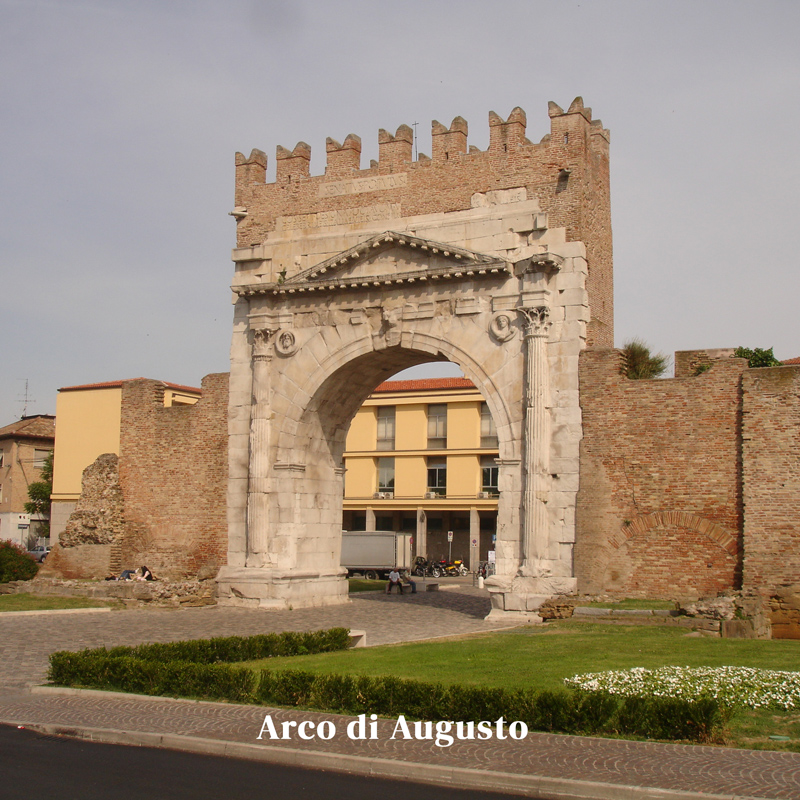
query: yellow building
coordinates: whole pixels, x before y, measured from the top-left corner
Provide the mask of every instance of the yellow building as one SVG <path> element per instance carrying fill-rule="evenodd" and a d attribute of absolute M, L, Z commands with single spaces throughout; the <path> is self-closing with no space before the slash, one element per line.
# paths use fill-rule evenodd
<path fill-rule="evenodd" d="M 450 557 L 465 560 L 473 570 L 494 548 L 498 495 L 497 438 L 494 424 L 485 402 L 476 387 L 466 378 L 435 379 L 382 382 L 354 416 L 346 442 L 343 528 L 347 530 L 387 530 L 415 532 L 415 554 L 437 559 Z"/>
<path fill-rule="evenodd" d="M 111 453 L 119 455 L 122 406 L 122 381 L 65 387 L 59 389 L 56 408 L 56 429 L 51 517 L 51 535 L 53 542 L 64 529 L 80 495 L 83 470 L 102 454 Z M 193 405 L 200 398 L 201 389 L 165 382 L 164 405 L 168 407 L 176 405 Z"/>

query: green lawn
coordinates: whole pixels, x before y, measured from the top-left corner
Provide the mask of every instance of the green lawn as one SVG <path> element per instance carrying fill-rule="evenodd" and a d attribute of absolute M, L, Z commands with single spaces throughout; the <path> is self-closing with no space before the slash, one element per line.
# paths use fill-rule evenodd
<path fill-rule="evenodd" d="M 256 669 L 299 669 L 325 673 L 387 675 L 422 680 L 513 688 L 555 689 L 563 687 L 563 679 L 576 674 L 634 667 L 683 666 L 744 666 L 793 671 L 800 667 L 800 641 L 780 640 L 740 640 L 705 637 L 687 637 L 685 629 L 637 626 L 606 626 L 569 620 L 540 626 L 442 641 L 358 649 L 320 655 L 270 659 L 247 664 Z M 729 743 L 737 746 L 800 750 L 800 712 L 747 711 L 737 713 L 731 723 Z M 769 739 L 770 735 L 789 735 L 793 741 L 779 743 Z"/>
<path fill-rule="evenodd" d="M 596 608 L 613 609 L 647 609 L 670 610 L 675 608 L 675 602 L 667 600 L 653 600 L 633 598 L 628 598 L 618 601 L 596 601 L 577 604 Z"/>
<path fill-rule="evenodd" d="M 69 597 L 36 595 L 25 593 L 0 595 L 0 612 L 46 610 L 56 610 L 113 606 L 119 605 L 115 602 L 95 600 L 84 597 Z"/>
<path fill-rule="evenodd" d="M 383 580 L 368 580 L 361 578 L 348 578 L 349 593 L 369 591 L 385 591 L 386 584 L 387 582 Z"/>

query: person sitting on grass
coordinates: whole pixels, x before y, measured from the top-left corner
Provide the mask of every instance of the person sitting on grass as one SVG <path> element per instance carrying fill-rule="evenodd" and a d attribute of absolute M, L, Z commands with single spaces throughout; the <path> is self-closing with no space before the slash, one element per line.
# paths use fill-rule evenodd
<path fill-rule="evenodd" d="M 388 576 L 388 581 L 386 589 L 386 593 L 390 595 L 392 587 L 396 586 L 402 596 L 403 592 L 403 587 L 397 567 L 393 567 Z"/>

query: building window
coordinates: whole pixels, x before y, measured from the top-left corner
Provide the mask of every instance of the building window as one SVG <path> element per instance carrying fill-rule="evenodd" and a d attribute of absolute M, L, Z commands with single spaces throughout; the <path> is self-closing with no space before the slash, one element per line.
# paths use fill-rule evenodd
<path fill-rule="evenodd" d="M 377 450 L 395 450 L 395 406 L 386 406 L 377 408 Z"/>
<path fill-rule="evenodd" d="M 0 467 L 1 469 L 4 465 L 4 451 L 2 450 L 0 450 Z"/>
<path fill-rule="evenodd" d="M 430 404 L 428 407 L 428 449 L 445 449 L 447 445 L 447 404 Z"/>
<path fill-rule="evenodd" d="M 498 448 L 498 442 L 495 424 L 488 407 L 487 403 L 483 402 L 481 405 L 481 442 L 480 446 L 483 448 Z"/>
<path fill-rule="evenodd" d="M 34 468 L 41 469 L 45 468 L 45 463 L 51 451 L 47 450 L 35 449 L 34 452 L 34 459 L 33 464 Z"/>
<path fill-rule="evenodd" d="M 394 492 L 395 472 L 395 459 L 388 457 L 382 457 L 378 459 L 378 492 Z"/>
<path fill-rule="evenodd" d="M 481 471 L 482 475 L 481 490 L 483 492 L 495 496 L 499 495 L 498 479 L 499 471 L 498 465 L 493 457 L 481 457 Z"/>
<path fill-rule="evenodd" d="M 427 484 L 427 491 L 438 496 L 446 496 L 446 475 L 447 471 L 446 464 L 446 459 L 428 459 L 427 468 L 428 477 Z"/>

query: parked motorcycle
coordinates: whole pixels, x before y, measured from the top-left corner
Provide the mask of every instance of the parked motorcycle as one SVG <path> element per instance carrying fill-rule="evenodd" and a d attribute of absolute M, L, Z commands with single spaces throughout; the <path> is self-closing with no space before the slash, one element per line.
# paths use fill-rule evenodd
<path fill-rule="evenodd" d="M 456 568 L 459 575 L 464 576 L 468 575 L 469 570 L 466 564 L 461 560 L 455 560 L 452 565 Z"/>
<path fill-rule="evenodd" d="M 413 575 L 419 577 L 431 576 L 435 577 L 439 577 L 439 574 L 434 574 L 433 569 L 434 563 L 427 560 L 421 556 L 417 556 L 411 570 Z"/>
<path fill-rule="evenodd" d="M 440 561 L 434 563 L 433 568 L 433 573 L 434 577 L 449 576 L 463 576 L 468 574 L 468 569 L 461 559 L 453 562 L 449 562 L 443 558 Z"/>

